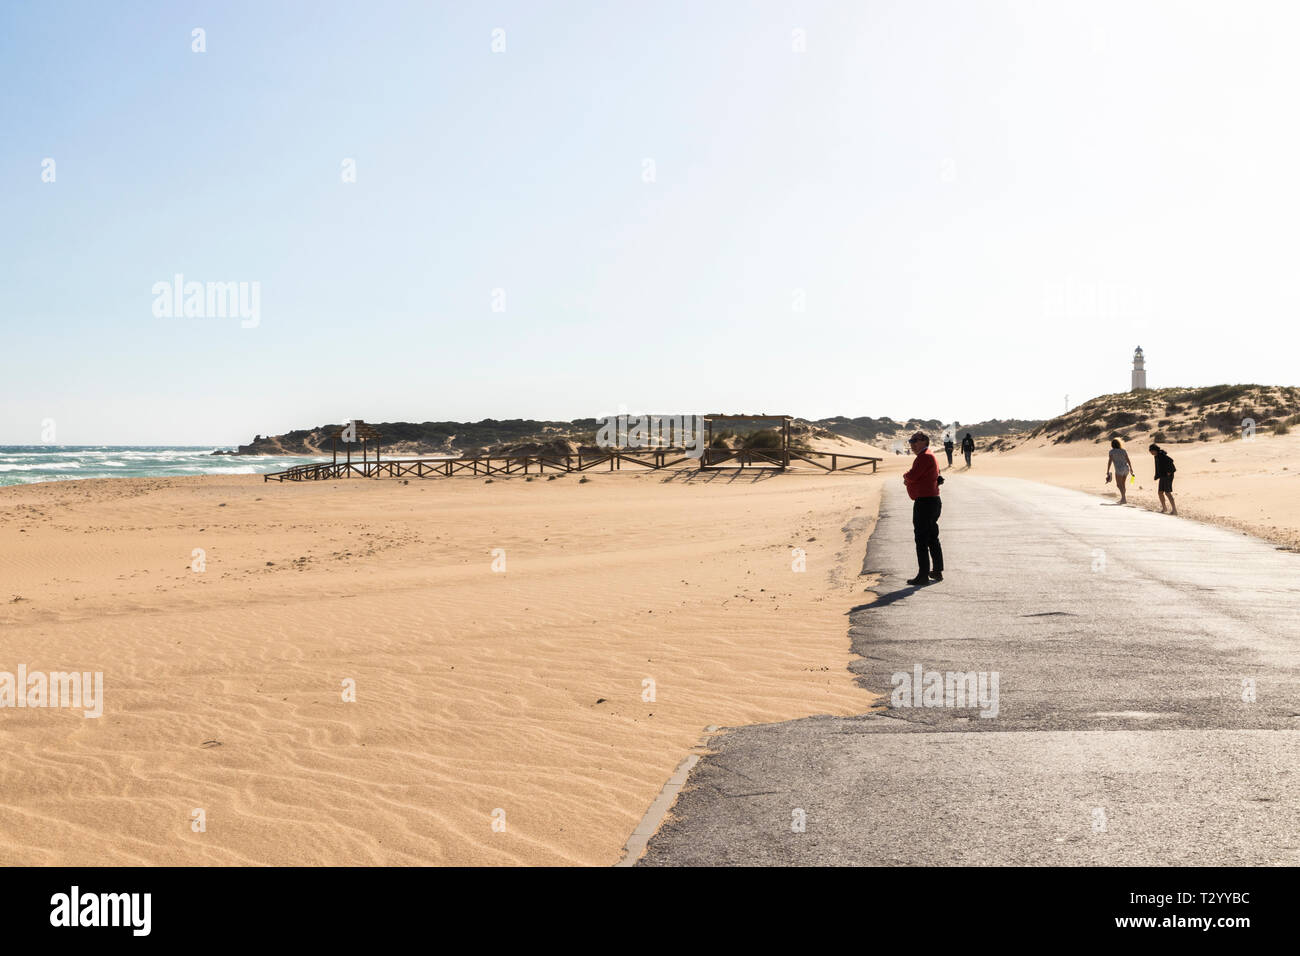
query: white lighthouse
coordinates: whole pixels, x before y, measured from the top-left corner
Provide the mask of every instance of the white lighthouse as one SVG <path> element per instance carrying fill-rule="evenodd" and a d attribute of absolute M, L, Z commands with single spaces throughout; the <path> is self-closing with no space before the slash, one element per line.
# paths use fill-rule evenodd
<path fill-rule="evenodd" d="M 1131 391 L 1143 390 L 1147 388 L 1146 379 L 1146 373 L 1144 365 L 1144 357 L 1142 349 L 1139 345 L 1135 351 L 1133 359 L 1133 366 L 1131 376 Z"/>

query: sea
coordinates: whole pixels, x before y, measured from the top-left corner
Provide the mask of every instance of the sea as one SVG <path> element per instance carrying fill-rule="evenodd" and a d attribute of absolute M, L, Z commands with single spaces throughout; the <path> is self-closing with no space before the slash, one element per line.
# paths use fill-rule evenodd
<path fill-rule="evenodd" d="M 288 467 L 325 459 L 299 456 L 287 457 L 263 456 L 216 456 L 211 454 L 218 446 L 100 446 L 0 446 L 0 486 L 73 479 L 120 477 L 171 477 L 191 475 L 222 475 L 259 474 L 283 470 Z"/>

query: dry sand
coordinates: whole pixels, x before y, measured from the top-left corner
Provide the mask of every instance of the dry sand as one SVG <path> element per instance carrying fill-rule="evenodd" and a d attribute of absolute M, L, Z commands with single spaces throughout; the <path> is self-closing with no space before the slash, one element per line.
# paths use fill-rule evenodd
<path fill-rule="evenodd" d="M 248 477 L 60 482 L 0 489 L 0 669 L 103 671 L 104 715 L 96 720 L 67 709 L 5 709 L 0 844 L 8 864 L 612 864 L 659 789 L 708 726 L 867 711 L 877 702 L 850 678 L 847 610 L 866 599 L 860 565 L 885 477 L 867 474 L 752 477 L 598 473 L 590 480 L 356 480 L 282 485 Z M 806 548 L 807 572 L 793 573 L 791 548 Z M 505 549 L 505 572 L 491 570 L 495 548 Z M 206 812 L 206 832 L 191 828 L 195 808 Z M 356 681 L 356 703 L 342 700 L 346 679 Z M 192 570 L 196 547 L 204 550 L 205 570 Z M 497 809 L 505 811 L 505 832 L 492 829 Z M 654 680 L 655 700 L 643 700 L 644 680 Z"/>
<path fill-rule="evenodd" d="M 1186 443 L 1162 443 L 1177 465 L 1174 494 L 1180 517 L 1209 521 L 1261 536 L 1283 548 L 1300 548 L 1300 433 L 1281 436 L 1259 433 L 1251 441 L 1238 438 Z M 973 474 L 1008 475 L 1081 490 L 1118 502 L 1114 483 L 1105 484 L 1108 442 L 1025 446 L 1003 454 L 975 454 L 972 469 Z M 1131 441 L 1125 445 L 1135 469 L 1137 484 L 1129 486 L 1128 499 L 1131 506 L 1160 510 L 1154 475 L 1154 459 L 1148 451 L 1149 439 Z M 965 472 L 964 460 L 955 454 L 954 477 Z"/>

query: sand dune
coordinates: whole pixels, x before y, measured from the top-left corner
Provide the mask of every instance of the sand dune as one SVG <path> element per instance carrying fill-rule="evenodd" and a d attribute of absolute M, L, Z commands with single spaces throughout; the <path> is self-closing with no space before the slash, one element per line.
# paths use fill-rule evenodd
<path fill-rule="evenodd" d="M 611 864 L 664 781 L 707 726 L 862 712 L 875 702 L 848 674 L 847 609 L 863 600 L 862 555 L 883 479 L 868 474 L 730 478 L 626 473 L 542 480 L 349 481 L 278 485 L 243 477 L 108 480 L 17 486 L 0 490 L 0 619 L 5 639 L 0 669 L 103 671 L 105 715 L 97 720 L 66 709 L 6 709 L 0 832 L 7 862 L 19 864 Z M 792 572 L 794 547 L 806 549 L 807 572 Z M 206 813 L 206 833 L 190 827 L 195 808 Z M 342 700 L 344 680 L 356 681 L 356 703 Z M 504 549 L 505 572 L 491 570 L 497 548 Z M 203 549 L 204 571 L 192 570 L 195 548 Z M 505 832 L 492 829 L 496 810 L 504 810 Z M 646 679 L 654 680 L 655 700 L 642 700 Z"/>

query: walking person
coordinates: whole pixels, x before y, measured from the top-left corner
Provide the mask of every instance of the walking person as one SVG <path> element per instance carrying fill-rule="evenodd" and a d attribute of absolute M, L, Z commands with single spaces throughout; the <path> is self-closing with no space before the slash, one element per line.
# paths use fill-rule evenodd
<path fill-rule="evenodd" d="M 1173 460 L 1167 453 L 1153 442 L 1149 447 L 1149 451 L 1155 457 L 1155 478 L 1158 483 L 1158 495 L 1161 505 L 1161 513 L 1170 513 L 1176 516 L 1177 512 L 1172 492 L 1174 475 L 1176 470 Z M 1166 511 L 1165 501 L 1168 497 L 1169 511 Z"/>
<path fill-rule="evenodd" d="M 1111 448 L 1108 454 L 1108 461 L 1106 481 L 1110 483 L 1113 468 L 1118 489 L 1120 493 L 1120 504 L 1127 504 L 1126 489 L 1129 475 L 1135 471 L 1127 453 L 1118 439 L 1112 439 Z"/>
<path fill-rule="evenodd" d="M 955 445 L 951 433 L 945 433 L 943 445 L 943 448 L 947 458 L 947 464 L 950 469 L 952 465 L 953 454 Z"/>
<path fill-rule="evenodd" d="M 961 443 L 961 450 L 965 458 L 967 468 L 971 467 L 971 458 L 972 454 L 975 449 L 975 443 L 970 433 L 967 432 Z"/>
<path fill-rule="evenodd" d="M 933 581 L 942 581 L 944 563 L 939 537 L 938 521 L 941 511 L 939 492 L 940 475 L 937 459 L 929 450 L 929 437 L 918 431 L 909 441 L 911 451 L 916 456 L 912 466 L 903 476 L 905 486 L 913 503 L 913 522 L 918 568 L 916 577 L 905 582 L 913 586 L 921 586 Z"/>

